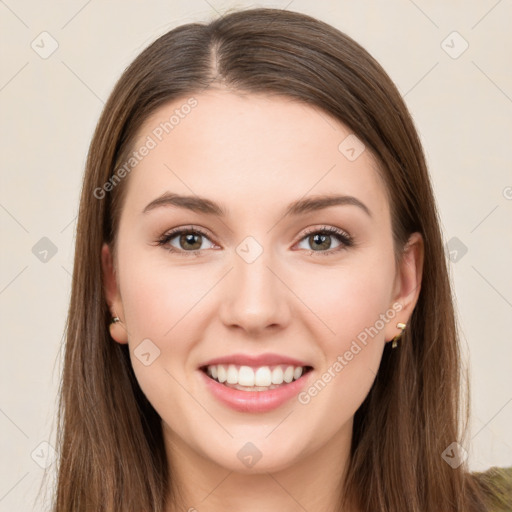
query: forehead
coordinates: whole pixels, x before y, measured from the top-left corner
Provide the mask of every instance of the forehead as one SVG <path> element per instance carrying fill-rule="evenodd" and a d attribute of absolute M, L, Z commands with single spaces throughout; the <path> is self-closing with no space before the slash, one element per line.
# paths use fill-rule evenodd
<path fill-rule="evenodd" d="M 162 106 L 150 116 L 139 130 L 132 150 L 137 151 L 144 146 L 148 148 L 130 173 L 126 201 L 141 210 L 152 199 L 166 191 L 206 196 L 226 205 L 238 203 L 270 206 L 289 202 L 308 195 L 339 193 L 354 195 L 373 205 L 372 209 L 383 212 L 387 210 L 385 186 L 379 174 L 377 163 L 371 154 L 347 127 L 320 109 L 286 97 L 249 94 L 243 95 L 221 90 L 213 90 L 191 97 L 184 97 Z"/>

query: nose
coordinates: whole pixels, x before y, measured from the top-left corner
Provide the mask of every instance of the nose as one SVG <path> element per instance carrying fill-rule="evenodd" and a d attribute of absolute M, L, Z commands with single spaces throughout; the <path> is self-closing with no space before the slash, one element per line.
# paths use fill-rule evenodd
<path fill-rule="evenodd" d="M 264 251 L 255 261 L 249 262 L 245 260 L 236 253 L 233 256 L 233 269 L 225 281 L 220 315 L 224 325 L 230 329 L 239 328 L 252 337 L 259 336 L 270 330 L 276 331 L 282 329 L 289 323 L 291 316 L 290 306 L 289 302 L 291 295 L 279 271 L 279 267 L 271 256 L 270 251 Z"/>

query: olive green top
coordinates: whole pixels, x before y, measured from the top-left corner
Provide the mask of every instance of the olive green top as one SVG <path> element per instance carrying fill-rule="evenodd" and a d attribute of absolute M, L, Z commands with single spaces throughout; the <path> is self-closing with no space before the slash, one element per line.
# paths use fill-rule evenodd
<path fill-rule="evenodd" d="M 473 473 L 477 478 L 485 494 L 489 500 L 488 504 L 489 508 L 489 512 L 512 512 L 512 467 L 506 468 L 492 467 L 484 472 L 475 472 Z"/>

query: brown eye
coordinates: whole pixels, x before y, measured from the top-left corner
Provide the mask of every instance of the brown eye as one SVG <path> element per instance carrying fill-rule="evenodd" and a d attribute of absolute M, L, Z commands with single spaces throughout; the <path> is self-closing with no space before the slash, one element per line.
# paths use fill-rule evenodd
<path fill-rule="evenodd" d="M 181 253 L 197 253 L 205 249 L 212 248 L 214 245 L 209 239 L 206 234 L 196 229 L 177 229 L 162 236 L 157 245 L 163 246 L 172 252 Z M 205 242 L 210 243 L 210 247 L 204 246 Z"/>
<path fill-rule="evenodd" d="M 196 250 L 200 249 L 202 244 L 202 234 L 197 234 L 189 233 L 185 234 L 179 235 L 179 242 L 180 248 L 187 250 L 187 249 Z"/>
<path fill-rule="evenodd" d="M 331 235 L 322 234 L 317 234 L 311 235 L 308 237 L 308 241 L 313 250 L 326 250 L 330 248 L 332 242 Z"/>
<path fill-rule="evenodd" d="M 313 253 L 326 254 L 332 254 L 340 250 L 344 249 L 353 245 L 353 242 L 350 236 L 345 232 L 337 228 L 327 226 L 321 229 L 310 230 L 301 241 L 300 244 L 306 243 L 306 247 L 301 247 Z"/>

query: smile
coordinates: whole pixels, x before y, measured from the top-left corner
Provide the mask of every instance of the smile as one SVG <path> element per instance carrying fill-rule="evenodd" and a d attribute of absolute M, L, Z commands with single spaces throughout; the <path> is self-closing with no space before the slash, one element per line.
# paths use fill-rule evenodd
<path fill-rule="evenodd" d="M 313 368 L 307 365 L 295 364 L 290 360 L 283 364 L 270 364 L 266 365 L 248 364 L 236 364 L 232 362 L 226 362 L 222 363 L 218 360 L 199 367 L 199 373 L 203 383 L 214 398 L 222 404 L 238 412 L 261 413 L 270 411 L 281 406 L 299 394 L 306 385 Z"/>
<path fill-rule="evenodd" d="M 218 382 L 234 389 L 245 391 L 265 391 L 278 388 L 284 383 L 288 384 L 299 379 L 305 373 L 309 371 L 311 367 L 294 366 L 290 365 L 282 365 L 254 367 L 242 365 L 242 366 L 231 364 L 228 365 L 222 364 L 216 365 L 209 365 L 202 371 L 206 371 L 207 375 Z"/>

